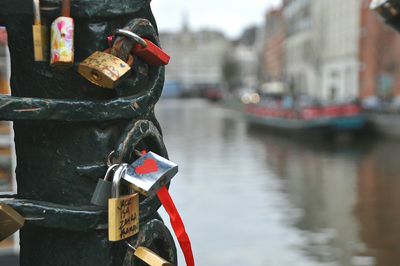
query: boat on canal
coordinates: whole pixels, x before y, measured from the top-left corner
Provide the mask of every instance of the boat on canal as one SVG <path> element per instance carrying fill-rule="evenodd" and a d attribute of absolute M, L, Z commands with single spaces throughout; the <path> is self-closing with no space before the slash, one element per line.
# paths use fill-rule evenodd
<path fill-rule="evenodd" d="M 332 133 L 341 132 L 349 132 L 362 130 L 366 125 L 366 118 L 362 113 L 362 109 L 358 104 L 354 103 L 309 106 L 298 108 L 284 108 L 279 105 L 273 106 L 264 105 L 261 103 L 256 104 L 246 104 L 244 111 L 248 123 L 276 129 L 287 130 L 313 131 L 328 132 Z"/>

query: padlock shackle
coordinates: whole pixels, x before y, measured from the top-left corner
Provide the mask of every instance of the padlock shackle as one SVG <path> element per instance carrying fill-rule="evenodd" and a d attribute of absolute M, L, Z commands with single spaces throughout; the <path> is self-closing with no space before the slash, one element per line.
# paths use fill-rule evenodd
<path fill-rule="evenodd" d="M 128 247 L 129 248 L 133 250 L 134 251 L 138 250 L 137 249 L 136 247 L 131 244 L 127 241 L 125 241 L 125 242 Z"/>
<path fill-rule="evenodd" d="M 34 25 L 40 25 L 41 23 L 41 17 L 40 8 L 40 4 L 39 0 L 33 0 L 33 5 L 34 21 Z"/>
<path fill-rule="evenodd" d="M 120 190 L 120 185 L 122 178 L 122 177 L 125 173 L 128 167 L 128 164 L 124 163 L 124 164 L 119 165 L 117 169 L 115 170 L 113 179 L 112 188 L 112 198 L 116 198 L 120 197 L 120 193 L 119 188 Z"/>
<path fill-rule="evenodd" d="M 62 8 L 61 15 L 65 17 L 71 17 L 71 0 L 62 0 Z"/>
<path fill-rule="evenodd" d="M 107 157 L 107 166 L 110 167 L 114 165 L 112 161 L 113 157 L 114 153 L 115 155 L 115 150 L 111 151 L 109 155 Z"/>
<path fill-rule="evenodd" d="M 115 35 L 118 36 L 123 36 L 129 38 L 133 40 L 144 48 L 148 47 L 147 46 L 147 43 L 143 38 L 136 34 L 128 30 L 122 29 L 118 29 L 115 31 Z"/>
<path fill-rule="evenodd" d="M 105 181 L 107 181 L 110 176 L 111 172 L 118 166 L 118 164 L 114 164 L 110 166 L 108 167 L 110 168 L 108 168 L 104 178 Z"/>

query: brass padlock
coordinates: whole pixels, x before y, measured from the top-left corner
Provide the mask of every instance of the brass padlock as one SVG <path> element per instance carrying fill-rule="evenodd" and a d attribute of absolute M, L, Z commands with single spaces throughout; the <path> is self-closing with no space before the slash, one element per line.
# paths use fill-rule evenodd
<path fill-rule="evenodd" d="M 124 37 L 117 38 L 111 48 L 103 52 L 95 52 L 81 63 L 79 65 L 78 72 L 85 78 L 96 85 L 103 88 L 112 89 L 118 86 L 119 83 L 125 79 L 128 75 L 134 62 L 131 52 L 135 45 L 139 43 L 142 45 L 147 45 L 144 39 L 128 30 L 116 29 L 115 35 L 122 36 Z"/>
<path fill-rule="evenodd" d="M 4 240 L 10 236 L 18 230 L 24 225 L 24 217 L 23 217 L 11 207 L 5 204 L 1 203 L 0 206 L 0 241 Z"/>
<path fill-rule="evenodd" d="M 132 195 L 121 196 L 119 191 L 120 187 L 120 183 L 122 179 L 122 175 L 124 175 L 128 165 L 126 164 L 121 164 L 116 170 L 114 174 L 112 189 L 112 197 L 108 201 L 108 225 L 109 241 L 119 241 L 131 237 L 139 232 L 139 197 L 138 193 L 130 194 Z"/>
<path fill-rule="evenodd" d="M 78 68 L 78 72 L 85 78 L 94 84 L 103 88 L 113 89 L 118 85 L 129 72 L 133 63 L 133 57 L 129 54 L 128 63 L 115 56 L 108 53 L 109 49 L 104 52 L 97 51 L 80 63 Z"/>
<path fill-rule="evenodd" d="M 144 247 L 139 247 L 135 249 L 134 255 L 140 259 L 144 262 L 151 266 L 172 266 L 172 264 L 165 260 L 155 253 L 149 249 Z"/>
<path fill-rule="evenodd" d="M 167 261 L 149 249 L 145 247 L 140 246 L 136 248 L 127 241 L 126 242 L 127 246 L 131 249 L 133 250 L 135 256 L 147 264 L 151 266 L 172 266 L 172 264 Z"/>
<path fill-rule="evenodd" d="M 48 61 L 48 49 L 49 51 L 48 42 L 49 42 L 48 37 L 48 28 L 42 24 L 40 10 L 40 4 L 39 0 L 35 0 L 33 1 L 34 11 L 34 24 L 32 27 L 33 40 L 34 52 L 34 60 L 37 61 Z"/>

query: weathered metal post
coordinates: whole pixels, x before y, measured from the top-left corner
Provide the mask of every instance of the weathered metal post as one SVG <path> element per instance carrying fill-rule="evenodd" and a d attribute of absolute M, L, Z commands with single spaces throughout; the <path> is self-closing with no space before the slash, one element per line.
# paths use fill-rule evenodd
<path fill-rule="evenodd" d="M 89 204 L 97 179 L 103 176 L 107 168 L 107 156 L 115 149 L 112 161 L 130 163 L 136 159 L 133 149 L 146 149 L 167 157 L 167 152 L 163 142 L 160 127 L 154 115 L 154 106 L 160 97 L 164 81 L 164 67 L 152 67 L 135 57 L 132 74 L 114 90 L 101 89 L 81 77 L 76 70 L 76 65 L 95 51 L 102 51 L 108 48 L 107 37 L 117 29 L 128 26 L 138 34 L 159 44 L 157 27 L 150 8 L 150 0 L 119 1 L 115 0 L 72 0 L 72 16 L 75 21 L 75 66 L 69 69 L 59 70 L 51 68 L 48 63 L 34 61 L 33 54 L 32 33 L 33 13 L 32 0 L 2 0 L 0 4 L 0 22 L 7 27 L 12 67 L 11 87 L 12 97 L 0 96 L 0 120 L 14 121 L 15 139 L 17 158 L 17 173 L 18 194 L 14 197 L 0 199 L 27 217 L 39 218 L 25 223 L 20 234 L 21 243 L 20 265 L 140 265 L 124 242 L 111 243 L 107 241 L 107 211 Z M 171 235 L 157 214 L 160 204 L 157 198 L 140 198 L 140 233 L 128 240 L 135 246 L 139 245 L 148 247 L 173 264 L 177 264 L 176 249 Z M 47 26 L 60 14 L 61 0 L 42 0 L 42 19 Z"/>

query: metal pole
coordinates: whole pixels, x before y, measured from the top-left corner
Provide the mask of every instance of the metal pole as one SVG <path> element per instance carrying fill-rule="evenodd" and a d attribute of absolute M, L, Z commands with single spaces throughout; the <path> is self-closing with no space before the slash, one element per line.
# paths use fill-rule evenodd
<path fill-rule="evenodd" d="M 133 66 L 133 75 L 115 90 L 101 89 L 81 78 L 75 67 L 65 70 L 51 69 L 48 63 L 34 62 L 31 30 L 33 21 L 32 2 L 24 0 L 2 0 L 0 4 L 0 20 L 7 26 L 11 59 L 11 83 L 12 97 L 0 96 L 0 120 L 14 121 L 17 162 L 16 174 L 18 189 L 17 198 L 0 199 L 10 205 L 24 216 L 41 216 L 43 220 L 27 221 L 20 234 L 20 265 L 97 265 L 140 265 L 124 242 L 111 243 L 107 241 L 107 211 L 89 204 L 98 178 L 105 174 L 107 157 L 115 149 L 114 162 L 131 163 L 135 158 L 134 149 L 146 149 L 167 157 L 167 152 L 163 143 L 160 127 L 154 115 L 154 106 L 160 97 L 164 81 L 164 67 L 151 67 L 139 61 Z M 140 35 L 150 37 L 158 43 L 158 32 L 148 1 L 114 1 L 74 0 L 72 4 L 71 16 L 75 19 L 75 62 L 82 61 L 96 50 L 104 51 L 107 47 L 107 38 L 117 28 L 122 28 L 128 24 Z M 140 233 L 128 241 L 132 244 L 146 246 L 176 266 L 176 249 L 171 235 L 162 222 L 157 212 L 160 204 L 157 198 L 140 198 Z M 42 0 L 42 23 L 48 26 L 60 13 L 62 1 L 46 1 Z"/>

